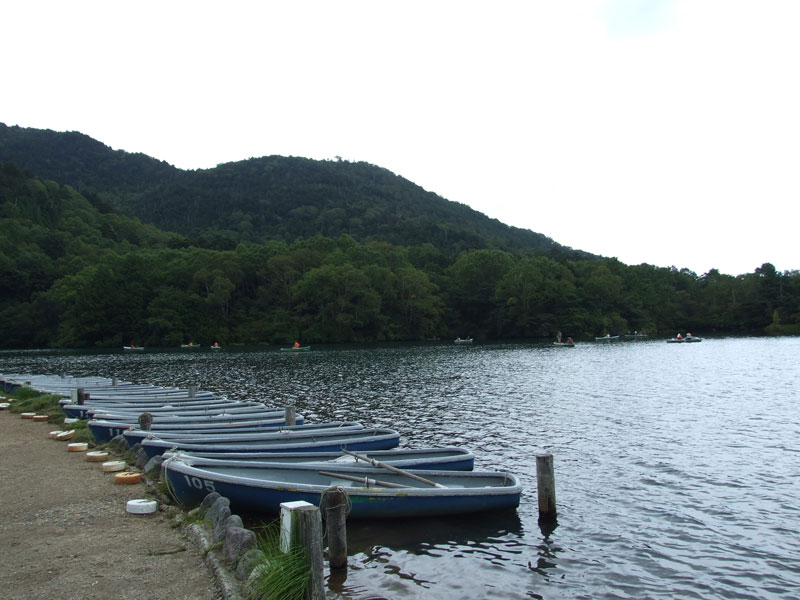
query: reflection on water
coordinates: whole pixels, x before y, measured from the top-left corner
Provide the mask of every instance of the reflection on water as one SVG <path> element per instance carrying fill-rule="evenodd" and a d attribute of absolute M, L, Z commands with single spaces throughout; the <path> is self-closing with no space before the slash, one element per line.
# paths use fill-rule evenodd
<path fill-rule="evenodd" d="M 329 579 L 330 591 L 348 599 L 382 595 L 388 598 L 796 598 L 800 583 L 798 528 L 800 425 L 797 412 L 799 339 L 706 339 L 702 344 L 678 345 L 655 341 L 584 344 L 568 349 L 532 344 L 497 344 L 460 347 L 444 344 L 313 348 L 311 353 L 297 354 L 263 351 L 106 353 L 44 352 L 0 352 L 0 372 L 23 371 L 99 375 L 166 385 L 194 385 L 236 398 L 256 399 L 278 407 L 292 402 L 309 421 L 350 420 L 400 430 L 404 446 L 463 445 L 476 453 L 476 468 L 516 472 L 525 488 L 518 512 L 450 518 L 348 523 L 349 569 Z M 538 523 L 534 456 L 542 451 L 554 454 L 559 525 Z"/>

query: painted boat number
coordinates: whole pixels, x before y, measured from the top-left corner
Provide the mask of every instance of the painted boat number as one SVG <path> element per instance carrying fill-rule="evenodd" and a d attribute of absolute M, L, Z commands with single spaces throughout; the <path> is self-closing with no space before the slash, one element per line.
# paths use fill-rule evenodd
<path fill-rule="evenodd" d="M 204 480 L 198 477 L 191 477 L 185 474 L 184 477 L 188 486 L 193 487 L 200 490 L 204 489 L 211 493 L 215 491 L 214 483 L 212 481 Z"/>

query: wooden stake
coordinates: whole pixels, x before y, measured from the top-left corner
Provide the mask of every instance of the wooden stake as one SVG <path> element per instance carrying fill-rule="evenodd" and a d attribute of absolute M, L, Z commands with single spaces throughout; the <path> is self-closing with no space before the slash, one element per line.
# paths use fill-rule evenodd
<path fill-rule="evenodd" d="M 345 491 L 334 487 L 326 490 L 324 497 L 325 498 L 324 507 L 326 515 L 326 529 L 328 541 L 328 561 L 331 569 L 347 569 L 347 546 L 346 523 L 347 495 Z"/>
<path fill-rule="evenodd" d="M 553 454 L 541 454 L 536 456 L 538 510 L 540 518 L 556 518 L 556 500 L 554 474 L 553 459 Z"/>

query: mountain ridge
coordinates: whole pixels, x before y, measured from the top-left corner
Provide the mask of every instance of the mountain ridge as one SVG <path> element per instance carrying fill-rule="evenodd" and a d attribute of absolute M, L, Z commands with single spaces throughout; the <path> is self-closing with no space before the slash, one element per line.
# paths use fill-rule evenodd
<path fill-rule="evenodd" d="M 231 248 L 240 242 L 290 241 L 320 235 L 331 237 L 345 233 L 363 241 L 377 240 L 408 245 L 430 243 L 451 256 L 467 249 L 489 248 L 575 258 L 598 258 L 589 253 L 564 246 L 542 234 L 508 225 L 455 201 L 448 200 L 384 168 L 364 162 L 313 159 L 272 155 L 225 163 L 207 169 L 183 170 L 145 154 L 116 150 L 84 134 L 0 125 L 0 159 L 39 176 L 69 185 L 93 200 L 167 231 Z"/>

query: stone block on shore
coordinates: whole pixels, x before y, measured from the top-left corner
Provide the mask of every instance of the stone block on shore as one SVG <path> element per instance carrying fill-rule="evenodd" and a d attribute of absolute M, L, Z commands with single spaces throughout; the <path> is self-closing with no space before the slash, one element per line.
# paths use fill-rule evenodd
<path fill-rule="evenodd" d="M 256 535 L 253 531 L 240 527 L 228 527 L 225 531 L 223 546 L 223 556 L 229 565 L 236 565 L 240 558 L 248 551 L 256 547 L 257 543 Z"/>
<path fill-rule="evenodd" d="M 240 558 L 236 567 L 235 576 L 237 580 L 243 582 L 248 580 L 255 567 L 264 563 L 266 556 L 263 551 L 256 547 L 253 547 L 246 551 Z"/>

